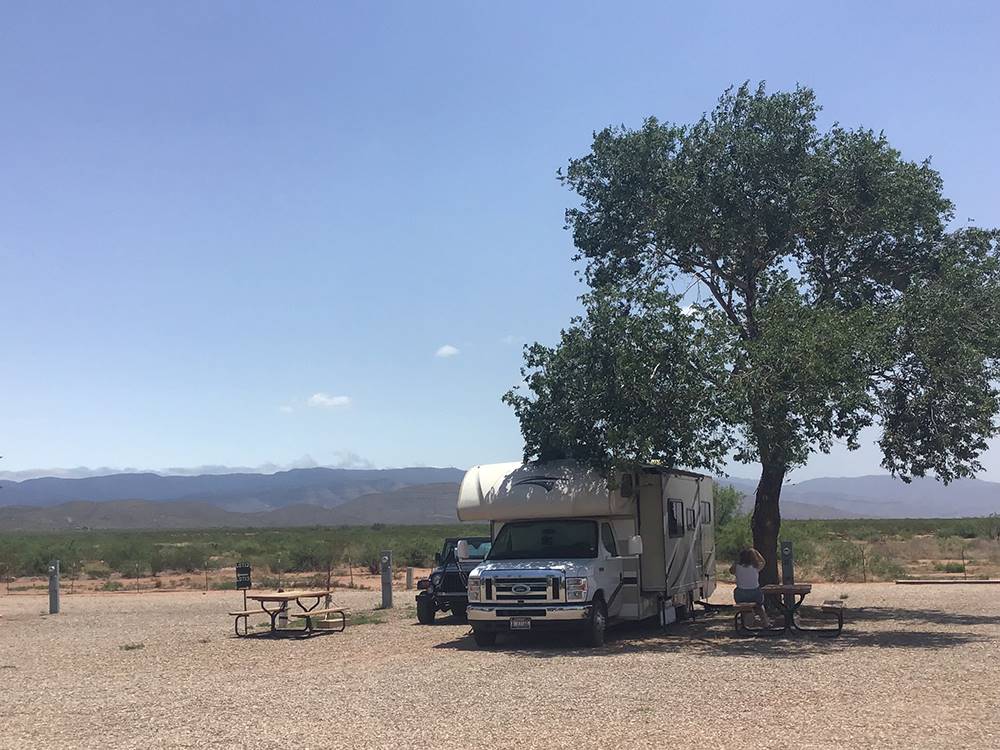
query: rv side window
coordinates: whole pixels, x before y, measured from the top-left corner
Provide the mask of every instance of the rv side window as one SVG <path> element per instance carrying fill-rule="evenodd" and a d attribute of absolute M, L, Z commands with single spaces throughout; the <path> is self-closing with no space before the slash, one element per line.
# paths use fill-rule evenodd
<path fill-rule="evenodd" d="M 684 536 L 684 513 L 683 502 L 679 500 L 668 500 L 668 537 L 680 537 Z"/>
<path fill-rule="evenodd" d="M 702 524 L 707 525 L 712 523 L 712 507 L 710 502 L 706 501 L 701 501 L 702 519 Z"/>
<path fill-rule="evenodd" d="M 601 529 L 602 543 L 609 554 L 613 557 L 617 557 L 616 545 L 613 532 L 609 524 L 603 523 Z"/>
<path fill-rule="evenodd" d="M 694 508 L 689 508 L 686 510 L 687 518 L 687 527 L 690 531 L 696 529 L 696 514 Z"/>

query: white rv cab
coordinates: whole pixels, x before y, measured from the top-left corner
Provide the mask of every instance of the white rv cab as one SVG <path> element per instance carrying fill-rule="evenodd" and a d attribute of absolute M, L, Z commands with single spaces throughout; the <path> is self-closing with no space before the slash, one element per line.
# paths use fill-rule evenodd
<path fill-rule="evenodd" d="M 588 643 L 599 646 L 609 623 L 658 617 L 664 625 L 689 611 L 695 601 L 709 596 L 715 588 L 715 552 L 712 480 L 709 476 L 645 465 L 614 477 L 614 481 L 575 461 L 512 463 L 475 466 L 467 472 L 460 487 L 457 512 L 461 521 L 490 522 L 493 545 L 487 557 L 469 576 L 467 613 L 478 645 L 493 645 L 499 631 L 573 627 L 582 631 Z"/>

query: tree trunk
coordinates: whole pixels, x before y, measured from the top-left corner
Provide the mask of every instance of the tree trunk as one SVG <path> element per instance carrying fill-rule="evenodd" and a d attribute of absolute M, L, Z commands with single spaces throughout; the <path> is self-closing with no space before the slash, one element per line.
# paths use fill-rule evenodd
<path fill-rule="evenodd" d="M 757 489 L 751 525 L 754 546 L 765 559 L 766 564 L 760 576 L 761 584 L 778 583 L 778 538 L 780 527 L 779 497 L 787 467 L 781 462 L 763 462 L 761 476 Z"/>

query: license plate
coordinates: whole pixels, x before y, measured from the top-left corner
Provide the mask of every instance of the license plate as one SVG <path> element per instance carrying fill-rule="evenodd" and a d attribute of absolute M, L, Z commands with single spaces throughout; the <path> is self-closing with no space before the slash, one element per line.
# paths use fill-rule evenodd
<path fill-rule="evenodd" d="M 509 622 L 510 622 L 510 630 L 530 630 L 531 626 L 531 620 L 527 617 L 512 617 Z"/>

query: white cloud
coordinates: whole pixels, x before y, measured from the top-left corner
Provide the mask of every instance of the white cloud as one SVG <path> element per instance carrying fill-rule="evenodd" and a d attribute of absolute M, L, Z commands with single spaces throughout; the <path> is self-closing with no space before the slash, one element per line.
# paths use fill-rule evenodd
<path fill-rule="evenodd" d="M 438 348 L 435 353 L 435 357 L 442 358 L 448 358 L 453 357 L 459 354 L 460 350 L 456 347 L 450 344 L 446 344 Z"/>
<path fill-rule="evenodd" d="M 312 407 L 321 408 L 344 408 L 350 406 L 352 402 L 350 397 L 341 395 L 337 396 L 332 396 L 323 392 L 318 392 L 309 397 L 307 404 Z"/>

